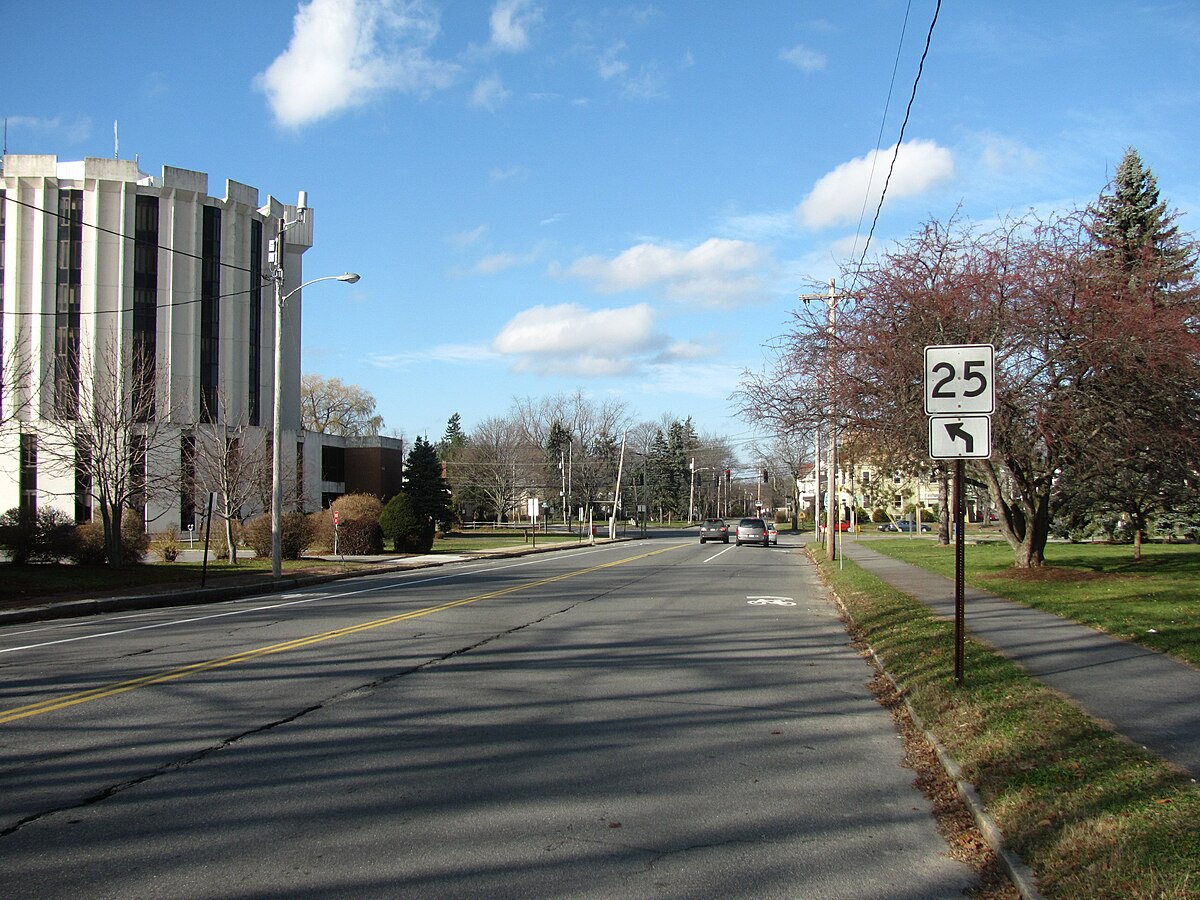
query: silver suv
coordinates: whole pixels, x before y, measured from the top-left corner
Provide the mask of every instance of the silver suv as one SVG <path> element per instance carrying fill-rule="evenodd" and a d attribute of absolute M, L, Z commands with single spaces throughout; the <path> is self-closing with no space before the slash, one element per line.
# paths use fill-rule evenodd
<path fill-rule="evenodd" d="M 769 537 L 764 519 L 758 518 L 742 518 L 739 523 L 736 532 L 736 545 L 740 546 L 744 543 L 758 543 L 765 547 L 769 546 Z"/>

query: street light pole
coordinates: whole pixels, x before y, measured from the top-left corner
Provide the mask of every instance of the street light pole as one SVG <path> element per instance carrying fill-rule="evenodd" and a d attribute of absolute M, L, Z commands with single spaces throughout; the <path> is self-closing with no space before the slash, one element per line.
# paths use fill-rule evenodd
<path fill-rule="evenodd" d="M 275 305 L 274 366 L 274 398 L 272 428 L 272 488 L 271 511 L 272 545 L 272 575 L 276 580 L 282 576 L 282 448 L 281 444 L 282 424 L 282 386 L 283 364 L 282 335 L 284 306 L 289 299 L 304 288 L 321 281 L 335 280 L 355 284 L 361 277 L 355 273 L 320 277 L 303 283 L 285 294 L 284 289 L 284 254 L 286 230 L 304 221 L 307 209 L 305 192 L 300 192 L 296 220 L 288 222 L 285 217 L 279 217 L 274 252 L 274 264 L 270 276 L 274 282 Z"/>

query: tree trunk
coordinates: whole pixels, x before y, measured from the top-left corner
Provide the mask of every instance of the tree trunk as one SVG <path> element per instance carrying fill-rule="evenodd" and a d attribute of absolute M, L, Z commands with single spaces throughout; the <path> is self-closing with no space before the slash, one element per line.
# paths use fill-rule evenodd
<path fill-rule="evenodd" d="M 237 552 L 232 521 L 232 515 L 225 515 L 224 520 L 226 544 L 229 555 L 229 564 L 237 566 Z"/>
<path fill-rule="evenodd" d="M 949 494 L 950 495 L 948 474 L 944 468 L 939 467 L 938 476 L 939 514 L 938 537 L 938 543 L 944 547 L 950 544 L 950 521 L 951 515 Z"/>
<path fill-rule="evenodd" d="M 121 544 L 122 505 L 116 503 L 115 508 L 108 504 L 100 503 L 104 533 L 106 555 L 108 567 L 120 569 L 122 563 Z"/>

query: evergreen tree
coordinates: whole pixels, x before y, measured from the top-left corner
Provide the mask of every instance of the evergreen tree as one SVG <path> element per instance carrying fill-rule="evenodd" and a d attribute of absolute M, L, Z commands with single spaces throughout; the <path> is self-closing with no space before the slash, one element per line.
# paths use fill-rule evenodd
<path fill-rule="evenodd" d="M 428 521 L 447 527 L 452 517 L 449 488 L 442 473 L 442 464 L 433 445 L 422 437 L 417 437 L 406 459 L 403 492 L 411 499 L 415 513 Z"/>
<path fill-rule="evenodd" d="M 1166 202 L 1161 199 L 1156 179 L 1134 148 L 1129 148 L 1118 167 L 1111 192 L 1101 196 L 1092 210 L 1090 229 L 1105 270 L 1125 274 L 1130 287 L 1154 287 L 1165 291 L 1190 280 L 1194 272 L 1194 256 L 1175 223 L 1177 215 L 1168 211 Z"/>
<path fill-rule="evenodd" d="M 468 438 L 461 425 L 461 415 L 456 411 L 448 420 L 444 436 L 438 446 L 439 457 L 444 461 L 452 460 L 467 443 Z"/>

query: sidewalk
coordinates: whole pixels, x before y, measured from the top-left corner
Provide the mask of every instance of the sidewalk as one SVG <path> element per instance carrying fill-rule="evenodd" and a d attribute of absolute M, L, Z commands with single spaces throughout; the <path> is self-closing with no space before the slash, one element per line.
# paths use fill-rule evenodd
<path fill-rule="evenodd" d="M 1084 626 L 968 586 L 965 592 L 966 630 L 1024 668 L 1031 676 L 1066 696 L 1090 715 L 1111 725 L 1118 733 L 1200 778 L 1200 671 L 1164 655 L 1109 636 Z M 841 553 L 864 569 L 918 600 L 943 617 L 954 619 L 954 581 L 884 555 L 854 540 L 841 543 Z"/>

